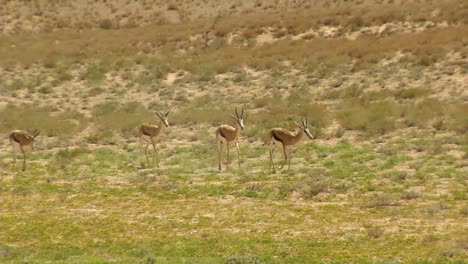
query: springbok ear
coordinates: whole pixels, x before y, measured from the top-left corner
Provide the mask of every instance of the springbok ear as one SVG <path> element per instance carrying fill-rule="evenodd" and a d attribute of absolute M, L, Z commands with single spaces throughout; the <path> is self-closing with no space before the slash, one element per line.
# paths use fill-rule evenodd
<path fill-rule="evenodd" d="M 165 117 L 167 117 L 169 115 L 170 111 L 170 110 L 166 112 Z"/>

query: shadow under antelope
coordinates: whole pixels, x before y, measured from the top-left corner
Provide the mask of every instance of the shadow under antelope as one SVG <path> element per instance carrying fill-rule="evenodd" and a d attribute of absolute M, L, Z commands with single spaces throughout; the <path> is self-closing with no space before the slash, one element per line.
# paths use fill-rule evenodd
<path fill-rule="evenodd" d="M 235 125 L 233 126 L 226 124 L 221 125 L 216 131 L 216 141 L 218 156 L 218 168 L 220 172 L 222 170 L 221 161 L 221 157 L 223 145 L 223 141 L 226 143 L 227 153 L 227 160 L 226 169 L 229 165 L 230 143 L 235 142 L 238 154 L 239 168 L 241 165 L 240 153 L 239 142 L 239 137 L 240 131 L 244 129 L 244 125 L 243 121 L 244 117 L 244 107 L 239 114 L 236 107 L 234 114 L 231 115 L 235 121 Z"/>
<path fill-rule="evenodd" d="M 288 170 L 290 170 L 290 164 L 291 162 L 290 155 L 287 154 L 286 147 L 291 146 L 299 142 L 305 134 L 311 141 L 313 138 L 308 128 L 308 122 L 307 118 L 301 118 L 300 123 L 295 122 L 299 129 L 297 131 L 293 132 L 283 128 L 274 128 L 269 131 L 267 135 L 268 142 L 270 146 L 270 171 L 273 167 L 273 172 L 276 173 L 275 167 L 273 161 L 273 154 L 276 146 L 276 142 L 280 142 L 282 144 L 284 157 L 284 162 L 280 168 L 281 170 L 288 161 Z"/>
<path fill-rule="evenodd" d="M 29 146 L 31 146 L 31 149 L 34 150 L 34 144 L 35 138 L 41 133 L 36 129 L 30 132 L 26 132 L 21 130 L 15 130 L 9 135 L 9 139 L 13 149 L 14 159 L 14 165 L 16 165 L 16 153 L 15 149 L 19 147 L 23 155 L 23 166 L 22 170 L 25 171 L 26 169 L 26 154 L 24 148 L 24 147 Z"/>

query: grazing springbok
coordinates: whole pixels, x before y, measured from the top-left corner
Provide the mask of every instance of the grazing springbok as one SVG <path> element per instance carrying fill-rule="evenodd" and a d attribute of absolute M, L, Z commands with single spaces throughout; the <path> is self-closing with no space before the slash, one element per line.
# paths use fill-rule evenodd
<path fill-rule="evenodd" d="M 228 168 L 229 164 L 230 143 L 235 142 L 238 154 L 239 168 L 241 164 L 240 156 L 239 141 L 238 143 L 240 131 L 244 129 L 244 125 L 243 121 L 244 117 L 244 111 L 243 107 L 239 114 L 236 107 L 235 110 L 235 115 L 231 114 L 235 121 L 235 125 L 234 127 L 230 125 L 225 124 L 220 126 L 216 131 L 216 140 L 218 156 L 218 168 L 220 172 L 222 168 L 221 163 L 222 145 L 224 140 L 226 142 L 227 152 L 227 163 L 226 167 Z"/>
<path fill-rule="evenodd" d="M 23 166 L 22 170 L 25 171 L 26 167 L 26 156 L 24 148 L 25 147 L 30 145 L 33 150 L 34 148 L 34 143 L 35 139 L 40 133 L 36 128 L 35 130 L 31 132 L 27 132 L 20 130 L 15 130 L 10 134 L 9 139 L 13 149 L 14 157 L 14 164 L 16 164 L 16 152 L 15 150 L 18 146 L 23 154 Z"/>
<path fill-rule="evenodd" d="M 153 152 L 152 163 L 154 167 L 155 156 L 157 155 L 156 145 L 162 132 L 164 127 L 169 127 L 168 118 L 170 111 L 163 113 L 156 109 L 155 114 L 160 118 L 160 122 L 158 125 L 152 124 L 142 124 L 139 129 L 139 133 L 140 143 L 143 139 L 147 144 L 145 148 L 145 153 L 147 161 L 149 164 L 148 152 L 148 148 L 150 144 L 153 146 L 154 154 Z M 156 164 L 159 169 L 159 161 L 156 157 Z M 144 136 L 149 137 L 149 141 L 144 138 Z"/>
<path fill-rule="evenodd" d="M 273 172 L 276 172 L 273 161 L 273 155 L 275 147 L 277 141 L 282 143 L 284 158 L 284 164 L 279 168 L 281 169 L 288 161 L 288 169 L 290 169 L 290 158 L 287 154 L 286 147 L 293 145 L 299 142 L 303 138 L 304 134 L 310 139 L 314 139 L 308 129 L 308 122 L 307 118 L 305 119 L 301 119 L 301 124 L 295 122 L 298 126 L 300 130 L 293 132 L 283 128 L 274 128 L 269 131 L 267 135 L 268 142 L 270 145 L 270 171 L 273 166 Z"/>

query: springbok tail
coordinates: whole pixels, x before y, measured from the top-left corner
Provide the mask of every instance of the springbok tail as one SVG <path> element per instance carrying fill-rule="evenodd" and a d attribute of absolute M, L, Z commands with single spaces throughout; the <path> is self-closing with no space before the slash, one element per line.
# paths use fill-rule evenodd
<path fill-rule="evenodd" d="M 264 146 L 270 143 L 273 139 L 273 130 L 271 130 L 265 135 L 264 140 L 264 144 L 263 144 Z"/>

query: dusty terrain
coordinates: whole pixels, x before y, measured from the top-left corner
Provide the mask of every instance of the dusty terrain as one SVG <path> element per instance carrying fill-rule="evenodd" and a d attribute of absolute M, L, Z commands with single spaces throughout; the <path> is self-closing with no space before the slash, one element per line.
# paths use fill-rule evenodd
<path fill-rule="evenodd" d="M 197 1 L 28 1 L 8 0 L 1 6 L 0 85 L 0 230 L 0 261 L 10 263 L 32 262 L 87 263 L 388 263 L 463 263 L 467 258 L 468 95 L 467 2 L 454 0 L 440 1 L 319 1 Z M 307 115 L 314 140 L 302 142 L 291 148 L 292 166 L 271 174 L 265 133 L 274 126 L 295 130 L 294 121 Z M 245 128 L 240 137 L 242 166 L 238 169 L 236 151 L 232 147 L 230 168 L 218 173 L 214 135 L 217 126 L 232 122 L 230 115 L 236 106 L 246 108 Z M 161 168 L 147 164 L 136 134 L 137 127 L 144 122 L 159 123 L 155 109 L 170 110 L 169 124 L 158 145 Z M 15 167 L 8 135 L 14 129 L 40 129 L 35 151 L 27 150 L 27 171 L 21 171 L 22 156 Z M 275 152 L 275 163 L 282 163 L 281 149 Z"/>

